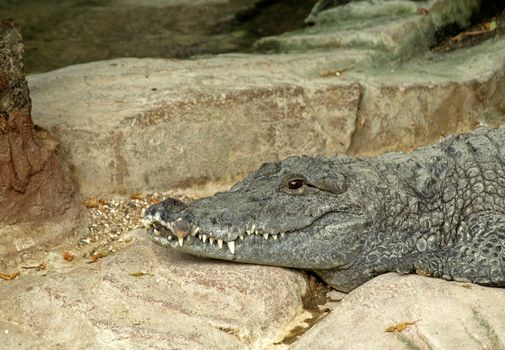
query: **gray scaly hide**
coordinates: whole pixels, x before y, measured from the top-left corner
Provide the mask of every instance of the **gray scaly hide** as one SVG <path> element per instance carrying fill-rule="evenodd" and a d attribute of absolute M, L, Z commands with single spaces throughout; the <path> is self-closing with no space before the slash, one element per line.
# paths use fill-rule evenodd
<path fill-rule="evenodd" d="M 227 191 L 186 204 L 171 198 L 146 210 L 144 222 L 150 238 L 157 244 L 198 256 L 252 263 L 313 270 L 332 286 L 340 291 L 349 291 L 377 275 L 391 271 L 410 273 L 493 286 L 505 286 L 505 126 L 498 129 L 479 129 L 471 134 L 448 138 L 439 144 L 418 149 L 409 154 L 391 153 L 375 158 L 350 158 L 346 156 L 327 158 L 301 156 L 289 158 L 281 162 L 266 164 Z"/>

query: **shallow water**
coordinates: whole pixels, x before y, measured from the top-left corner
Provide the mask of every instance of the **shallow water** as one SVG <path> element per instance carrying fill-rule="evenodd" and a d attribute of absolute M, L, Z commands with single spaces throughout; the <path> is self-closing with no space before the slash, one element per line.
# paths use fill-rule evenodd
<path fill-rule="evenodd" d="M 249 51 L 254 41 L 263 36 L 274 35 L 302 27 L 304 19 L 316 1 L 291 0 L 287 1 L 261 0 L 202 0 L 198 1 L 164 0 L 145 0 L 141 1 L 123 0 L 25 0 L 21 1 L 9 0 L 0 0 L 0 18 L 14 18 L 24 36 L 25 50 L 25 69 L 27 73 L 41 72 L 79 63 L 122 57 L 159 57 L 186 58 L 194 55 Z"/>

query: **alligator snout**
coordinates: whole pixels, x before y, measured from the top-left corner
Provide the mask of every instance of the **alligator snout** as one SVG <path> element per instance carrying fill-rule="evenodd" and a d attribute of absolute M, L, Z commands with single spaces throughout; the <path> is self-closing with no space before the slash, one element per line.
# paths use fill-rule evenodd
<path fill-rule="evenodd" d="M 202 210 L 202 203 L 205 204 L 205 200 L 194 202 L 189 206 L 180 201 L 172 198 L 169 198 L 164 201 L 150 207 L 146 210 L 143 222 L 147 230 L 150 239 L 162 245 L 174 247 L 178 244 L 181 247 L 186 244 L 195 244 L 197 241 L 204 245 L 208 242 L 209 247 L 216 243 L 218 248 L 222 248 L 225 243 L 231 254 L 235 254 L 235 240 L 238 238 L 244 239 L 244 232 L 232 235 L 221 232 L 220 227 L 233 227 L 233 215 L 230 215 L 230 209 L 226 207 L 212 212 L 206 209 L 204 204 Z M 257 233 L 254 225 L 252 225 L 252 229 L 249 233 Z M 199 227 L 203 224 L 204 230 Z M 267 239 L 268 235 L 262 235 Z"/>
<path fill-rule="evenodd" d="M 169 240 L 176 238 L 181 246 L 184 239 L 189 236 L 193 236 L 198 232 L 198 228 L 190 222 L 190 218 L 184 217 L 184 209 L 188 206 L 177 199 L 169 198 L 164 201 L 150 207 L 146 210 L 143 222 L 145 227 L 152 231 L 154 235 L 161 235 L 166 236 Z"/>

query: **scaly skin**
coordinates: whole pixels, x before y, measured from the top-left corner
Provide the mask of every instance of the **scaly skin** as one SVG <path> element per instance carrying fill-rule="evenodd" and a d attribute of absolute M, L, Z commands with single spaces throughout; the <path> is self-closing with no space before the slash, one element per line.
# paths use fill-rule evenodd
<path fill-rule="evenodd" d="M 344 156 L 331 158 L 291 157 L 281 162 L 266 164 L 226 192 L 185 204 L 172 198 L 147 209 L 144 221 L 150 238 L 158 244 L 195 255 L 220 259 L 313 270 L 335 289 L 347 292 L 379 274 L 391 271 L 402 273 L 415 273 L 452 280 L 472 282 L 492 286 L 505 286 L 505 126 L 498 129 L 480 129 L 471 134 L 449 138 L 437 145 L 417 149 L 409 154 L 391 153 L 375 158 L 354 159 Z"/>

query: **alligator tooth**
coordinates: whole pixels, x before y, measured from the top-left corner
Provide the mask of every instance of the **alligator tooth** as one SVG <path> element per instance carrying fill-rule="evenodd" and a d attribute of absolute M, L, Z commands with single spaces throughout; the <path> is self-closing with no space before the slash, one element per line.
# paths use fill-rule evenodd
<path fill-rule="evenodd" d="M 250 233 L 256 233 L 256 226 L 257 225 L 253 224 L 250 231 L 252 232 Z"/>
<path fill-rule="evenodd" d="M 269 235 L 265 233 L 266 234 L 263 234 L 264 239 L 267 240 L 268 240 L 268 237 Z"/>
<path fill-rule="evenodd" d="M 271 236 L 274 238 L 272 239 L 277 240 L 278 239 L 278 235 L 276 234 Z"/>
<path fill-rule="evenodd" d="M 211 237 L 209 238 L 209 242 L 212 246 L 214 243 L 215 239 Z"/>
<path fill-rule="evenodd" d="M 174 221 L 181 221 L 182 219 L 182 217 L 179 217 L 179 218 Z"/>
<path fill-rule="evenodd" d="M 234 254 L 235 252 L 235 241 L 230 241 L 228 242 L 227 243 L 228 247 L 231 253 Z"/>
<path fill-rule="evenodd" d="M 244 240 L 244 235 L 243 234 L 239 234 L 239 238 L 242 240 Z"/>
<path fill-rule="evenodd" d="M 159 231 L 155 229 L 154 230 L 154 235 L 158 237 L 159 236 L 161 235 L 160 231 Z"/>
<path fill-rule="evenodd" d="M 161 218 L 160 214 L 158 211 L 154 216 L 154 220 L 158 222 L 162 221 Z"/>
<path fill-rule="evenodd" d="M 202 236 L 202 235 L 199 234 L 198 237 L 201 241 L 203 239 Z"/>
<path fill-rule="evenodd" d="M 147 219 L 149 218 L 144 218 L 142 221 L 144 226 L 146 229 L 150 227 L 153 221 L 152 222 L 151 218 Z"/>
<path fill-rule="evenodd" d="M 222 248 L 223 244 L 223 240 L 222 239 L 218 239 L 218 245 L 220 249 Z"/>
<path fill-rule="evenodd" d="M 283 232 L 280 233 L 281 238 L 283 238 L 285 235 L 285 233 Z"/>
<path fill-rule="evenodd" d="M 179 238 L 178 240 L 179 246 L 182 246 L 183 244 L 183 238 Z"/>
<path fill-rule="evenodd" d="M 168 240 L 172 240 L 172 237 L 170 236 L 167 237 Z"/>
<path fill-rule="evenodd" d="M 191 235 L 194 236 L 199 232 L 200 228 L 197 226 L 192 226 Z"/>
<path fill-rule="evenodd" d="M 207 235 L 203 234 L 202 237 L 203 242 L 204 244 L 207 240 Z"/>

